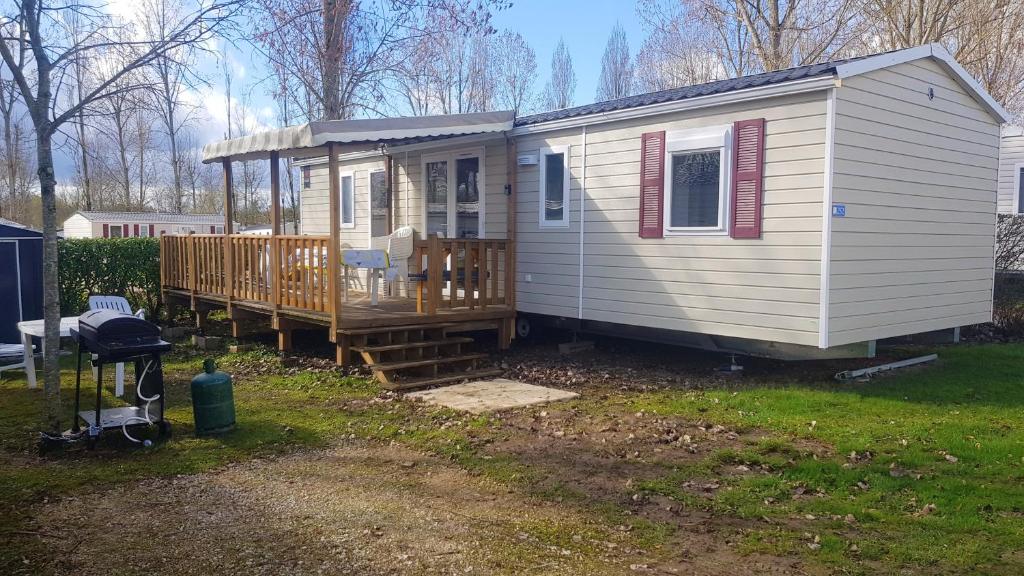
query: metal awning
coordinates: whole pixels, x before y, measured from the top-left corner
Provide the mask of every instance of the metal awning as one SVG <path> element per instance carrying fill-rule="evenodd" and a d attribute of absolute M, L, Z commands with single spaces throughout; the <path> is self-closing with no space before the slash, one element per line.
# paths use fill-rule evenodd
<path fill-rule="evenodd" d="M 417 138 L 445 137 L 507 131 L 513 127 L 514 111 L 498 111 L 492 112 L 428 116 L 370 119 L 319 121 L 267 131 L 243 137 L 220 141 L 208 144 L 203 148 L 203 163 L 209 163 L 229 158 L 236 160 L 252 160 L 269 158 L 271 152 L 278 152 L 285 156 L 294 155 L 306 156 L 325 153 L 322 147 L 330 143 L 350 144 L 399 142 Z"/>

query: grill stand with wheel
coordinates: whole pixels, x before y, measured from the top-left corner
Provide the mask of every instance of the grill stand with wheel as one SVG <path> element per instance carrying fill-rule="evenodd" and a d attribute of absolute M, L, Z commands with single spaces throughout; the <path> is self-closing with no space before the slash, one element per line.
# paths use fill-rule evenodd
<path fill-rule="evenodd" d="M 84 314 L 80 320 L 80 327 L 71 334 L 77 345 L 76 350 L 77 362 L 76 371 L 75 418 L 71 434 L 78 435 L 81 431 L 80 422 L 84 422 L 88 431 L 88 444 L 92 449 L 103 430 L 121 429 L 129 440 L 142 442 L 129 434 L 128 428 L 156 425 L 162 438 L 170 434 L 170 425 L 164 418 L 165 399 L 161 355 L 170 350 L 171 344 L 159 338 L 159 328 L 144 320 L 115 312 L 103 310 Z M 135 406 L 102 409 L 103 372 L 104 365 L 132 361 L 135 366 Z M 81 410 L 82 354 L 94 355 L 90 364 L 97 368 L 95 410 Z"/>

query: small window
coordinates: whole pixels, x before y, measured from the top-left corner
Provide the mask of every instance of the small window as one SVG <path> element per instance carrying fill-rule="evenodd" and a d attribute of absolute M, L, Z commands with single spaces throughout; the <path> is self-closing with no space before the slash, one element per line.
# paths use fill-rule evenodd
<path fill-rule="evenodd" d="M 149 237 L 149 228 L 147 224 L 138 224 L 138 233 L 139 237 Z"/>
<path fill-rule="evenodd" d="M 214 226 L 215 234 L 223 234 L 224 232 L 224 226 L 220 225 L 221 226 Z"/>
<path fill-rule="evenodd" d="M 109 229 L 109 238 L 122 238 L 122 225 L 111 225 Z"/>
<path fill-rule="evenodd" d="M 567 227 L 569 223 L 570 191 L 569 151 L 569 146 L 559 146 L 540 151 L 540 172 L 539 176 L 540 186 L 539 194 L 540 198 L 540 227 Z"/>
<path fill-rule="evenodd" d="M 727 229 L 726 223 L 728 191 L 729 138 L 731 130 L 728 125 L 667 134 L 665 184 L 665 227 L 667 233 L 725 233 Z"/>
<path fill-rule="evenodd" d="M 355 226 L 354 219 L 354 174 L 351 172 L 341 174 L 340 178 L 341 190 L 340 208 L 341 224 L 341 228 L 352 228 Z"/>
<path fill-rule="evenodd" d="M 311 167 L 307 165 L 301 167 L 302 177 L 302 185 L 304 189 L 309 189 L 311 185 Z"/>

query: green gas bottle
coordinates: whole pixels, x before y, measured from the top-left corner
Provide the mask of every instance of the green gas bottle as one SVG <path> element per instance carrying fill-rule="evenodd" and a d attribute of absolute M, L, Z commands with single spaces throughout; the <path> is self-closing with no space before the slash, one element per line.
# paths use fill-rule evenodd
<path fill-rule="evenodd" d="M 200 436 L 227 432 L 235 427 L 235 411 L 233 399 L 232 382 L 230 375 L 216 370 L 216 365 L 213 359 L 206 359 L 203 364 L 204 372 L 197 375 L 191 380 L 191 396 L 192 400 L 196 435 Z"/>

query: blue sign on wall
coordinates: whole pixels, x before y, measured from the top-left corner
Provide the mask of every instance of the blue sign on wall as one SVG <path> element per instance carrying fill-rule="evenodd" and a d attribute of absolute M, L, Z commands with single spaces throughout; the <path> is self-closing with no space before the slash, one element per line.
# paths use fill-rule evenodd
<path fill-rule="evenodd" d="M 832 204 L 832 217 L 846 217 L 846 208 L 844 204 Z"/>

